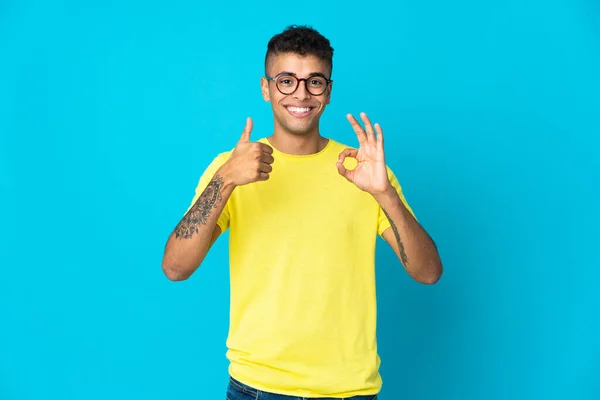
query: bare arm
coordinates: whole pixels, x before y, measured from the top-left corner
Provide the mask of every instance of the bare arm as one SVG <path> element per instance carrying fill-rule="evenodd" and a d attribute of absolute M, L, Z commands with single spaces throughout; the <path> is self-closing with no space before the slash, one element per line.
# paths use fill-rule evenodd
<path fill-rule="evenodd" d="M 252 128 L 252 120 L 248 118 L 242 135 L 230 157 L 215 173 L 198 199 L 185 215 L 170 235 L 165 248 L 162 265 L 163 272 L 170 280 L 177 281 L 184 280 L 190 277 L 201 264 L 212 245 L 221 233 L 217 221 L 235 187 L 259 181 L 267 180 L 272 169 L 271 165 L 274 160 L 272 155 L 273 149 L 268 145 L 257 142 L 250 142 L 250 135 Z"/>
<path fill-rule="evenodd" d="M 170 280 L 177 281 L 184 280 L 190 277 L 203 261 L 209 249 L 221 233 L 221 229 L 216 223 L 234 187 L 230 179 L 226 179 L 219 169 L 195 203 L 185 215 L 170 235 L 166 245 L 162 265 L 163 272 Z"/>
<path fill-rule="evenodd" d="M 435 243 L 404 205 L 394 188 L 390 186 L 388 192 L 374 196 L 382 208 L 392 227 L 385 230 L 382 235 L 385 241 L 391 246 L 409 275 L 418 282 L 426 284 L 435 284 L 442 275 L 442 264 Z"/>
<path fill-rule="evenodd" d="M 407 209 L 389 179 L 385 159 L 383 137 L 383 131 L 378 124 L 372 125 L 365 113 L 360 113 L 365 126 L 364 130 L 352 115 L 348 114 L 347 118 L 356 132 L 360 145 L 358 150 L 349 148 L 340 153 L 337 165 L 340 174 L 361 189 L 371 194 L 379 204 L 390 222 L 391 226 L 382 233 L 383 237 L 392 248 L 409 274 L 420 283 L 432 284 L 438 281 L 442 273 L 442 264 L 435 243 Z M 352 170 L 347 170 L 342 163 L 346 157 L 354 157 L 357 161 L 357 166 Z"/>

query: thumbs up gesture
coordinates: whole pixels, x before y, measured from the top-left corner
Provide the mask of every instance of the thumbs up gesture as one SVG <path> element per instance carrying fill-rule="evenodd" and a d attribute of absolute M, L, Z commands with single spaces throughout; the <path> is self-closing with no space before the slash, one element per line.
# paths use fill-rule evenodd
<path fill-rule="evenodd" d="M 272 155 L 273 149 L 269 145 L 258 142 L 251 142 L 250 139 L 253 123 L 251 118 L 247 118 L 246 125 L 240 138 L 229 159 L 221 168 L 224 174 L 228 175 L 235 186 L 239 186 L 259 181 L 267 180 L 272 169 L 271 164 L 275 161 Z"/>

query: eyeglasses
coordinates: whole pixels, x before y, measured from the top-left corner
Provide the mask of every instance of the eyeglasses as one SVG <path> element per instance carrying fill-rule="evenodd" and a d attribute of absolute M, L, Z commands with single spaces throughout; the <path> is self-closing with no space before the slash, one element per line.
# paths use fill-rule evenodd
<path fill-rule="evenodd" d="M 313 75 L 307 78 L 297 78 L 296 76 L 288 74 L 282 74 L 273 78 L 265 75 L 266 80 L 274 81 L 278 90 L 285 95 L 289 95 L 295 92 L 299 85 L 300 81 L 304 81 L 308 92 L 314 96 L 318 96 L 322 94 L 326 91 L 328 84 L 333 81 L 321 75 Z"/>

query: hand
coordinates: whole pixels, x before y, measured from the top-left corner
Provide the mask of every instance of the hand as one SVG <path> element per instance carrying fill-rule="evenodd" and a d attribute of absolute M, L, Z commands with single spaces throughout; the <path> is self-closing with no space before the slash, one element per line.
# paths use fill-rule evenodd
<path fill-rule="evenodd" d="M 366 127 L 366 132 L 352 115 L 348 113 L 347 118 L 354 129 L 357 135 L 360 146 L 358 150 L 347 148 L 339 155 L 337 166 L 339 173 L 353 183 L 360 189 L 372 194 L 378 194 L 386 192 L 391 186 L 388 178 L 384 152 L 383 137 L 383 133 L 381 127 L 376 122 L 375 127 L 377 134 L 376 138 L 370 121 L 365 113 L 361 113 L 361 117 Z M 342 165 L 346 157 L 351 157 L 357 159 L 357 165 L 355 169 L 349 171 Z"/>
<path fill-rule="evenodd" d="M 230 157 L 221 168 L 221 172 L 229 177 L 235 186 L 239 186 L 259 181 L 267 180 L 272 169 L 271 164 L 275 161 L 272 155 L 273 150 L 269 145 L 258 142 L 250 142 L 250 136 L 253 125 L 251 118 L 247 118 L 246 125 L 244 130 L 239 140 Z"/>

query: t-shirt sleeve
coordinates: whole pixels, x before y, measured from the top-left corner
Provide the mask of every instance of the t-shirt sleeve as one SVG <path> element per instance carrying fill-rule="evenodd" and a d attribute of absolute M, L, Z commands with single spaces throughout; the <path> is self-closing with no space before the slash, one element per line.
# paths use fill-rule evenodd
<path fill-rule="evenodd" d="M 195 192 L 195 195 L 186 212 L 189 211 L 196 202 L 206 188 L 216 172 L 227 160 L 229 158 L 230 152 L 226 153 L 222 153 L 215 157 L 205 170 L 199 179 Z M 223 233 L 229 226 L 229 220 L 230 216 L 229 211 L 229 204 L 226 203 L 217 221 L 217 224 Z"/>
<path fill-rule="evenodd" d="M 392 185 L 398 194 L 401 200 L 410 213 L 416 218 L 414 213 L 404 196 L 402 189 L 395 175 L 392 170 L 388 166 L 388 177 Z M 381 207 L 379 207 L 378 233 L 381 236 L 385 230 L 391 227 L 389 220 L 386 216 Z"/>

